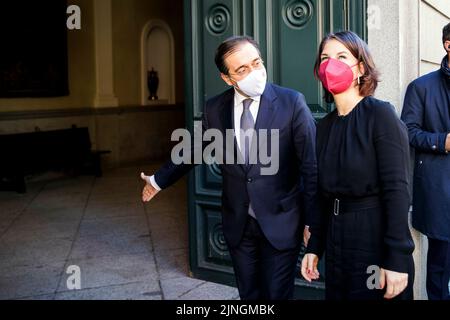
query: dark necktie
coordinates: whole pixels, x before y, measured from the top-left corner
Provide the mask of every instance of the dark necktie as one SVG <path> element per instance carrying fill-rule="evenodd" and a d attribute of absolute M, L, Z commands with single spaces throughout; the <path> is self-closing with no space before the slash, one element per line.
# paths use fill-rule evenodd
<path fill-rule="evenodd" d="M 250 106 L 253 101 L 252 99 L 247 99 L 243 101 L 243 111 L 240 124 L 241 128 L 240 143 L 241 148 L 241 152 L 245 160 L 246 166 L 249 166 L 249 159 L 250 149 L 252 137 L 244 134 L 247 130 L 253 130 L 255 126 L 254 119 L 250 111 Z M 249 203 L 249 209 L 248 214 L 252 217 L 256 219 L 256 216 L 252 207 Z"/>
<path fill-rule="evenodd" d="M 246 135 L 241 133 L 245 132 L 244 133 L 251 129 L 252 130 L 254 129 L 255 125 L 253 117 L 250 111 L 250 106 L 253 101 L 252 99 L 247 99 L 243 101 L 243 112 L 241 118 L 240 124 L 241 128 L 240 142 L 241 152 L 247 166 L 249 165 L 249 158 L 251 142 L 251 136 Z"/>

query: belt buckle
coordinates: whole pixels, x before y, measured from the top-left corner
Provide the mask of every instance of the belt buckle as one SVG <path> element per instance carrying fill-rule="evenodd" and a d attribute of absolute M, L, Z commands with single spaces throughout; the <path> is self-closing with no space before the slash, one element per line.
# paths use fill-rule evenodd
<path fill-rule="evenodd" d="M 335 199 L 334 202 L 334 214 L 335 216 L 339 216 L 340 205 L 340 201 L 339 199 Z"/>

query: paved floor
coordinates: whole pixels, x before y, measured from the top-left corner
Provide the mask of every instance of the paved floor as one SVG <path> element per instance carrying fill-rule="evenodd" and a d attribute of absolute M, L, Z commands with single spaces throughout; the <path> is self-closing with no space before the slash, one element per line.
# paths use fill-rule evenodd
<path fill-rule="evenodd" d="M 164 299 L 168 300 L 183 299 L 238 299 L 237 289 L 194 279 L 188 277 L 186 191 L 184 181 L 158 195 L 151 203 L 144 205 L 140 199 L 142 184 L 138 175 L 143 169 L 150 174 L 155 167 L 145 166 L 118 169 L 105 173 L 104 177 L 54 178 L 30 183 L 28 194 L 22 195 L 11 192 L 0 192 L 0 299 Z M 69 290 L 66 283 L 74 277 L 66 272 L 70 266 L 79 266 L 81 275 L 81 290 Z"/>

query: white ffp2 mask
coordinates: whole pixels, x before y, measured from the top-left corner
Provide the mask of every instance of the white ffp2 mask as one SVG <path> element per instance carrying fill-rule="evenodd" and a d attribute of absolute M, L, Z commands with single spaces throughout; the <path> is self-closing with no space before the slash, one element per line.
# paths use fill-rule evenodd
<path fill-rule="evenodd" d="M 267 81 L 267 73 L 264 67 L 258 70 L 254 70 L 245 78 L 237 82 L 238 88 L 249 97 L 254 97 L 261 96 L 265 89 Z"/>

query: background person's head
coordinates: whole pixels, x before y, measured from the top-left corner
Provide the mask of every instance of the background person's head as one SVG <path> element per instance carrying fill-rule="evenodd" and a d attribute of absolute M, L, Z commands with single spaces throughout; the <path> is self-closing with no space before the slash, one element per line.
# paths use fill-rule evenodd
<path fill-rule="evenodd" d="M 444 47 L 448 54 L 450 55 L 450 23 L 443 28 L 443 37 L 442 39 Z"/>
<path fill-rule="evenodd" d="M 342 32 L 332 33 L 326 36 L 320 44 L 314 68 L 314 73 L 316 78 L 320 78 L 319 74 L 321 65 L 330 59 L 335 59 L 348 65 L 351 69 L 353 73 L 353 83 L 348 90 L 359 90 L 359 94 L 364 97 L 371 96 L 374 94 L 379 82 L 379 75 L 374 62 L 367 45 L 358 35 L 350 31 L 344 31 Z M 329 103 L 335 102 L 333 96 L 324 86 L 325 92 L 325 100 Z"/>
<path fill-rule="evenodd" d="M 256 41 L 249 37 L 245 36 L 234 36 L 224 41 L 217 49 L 215 57 L 215 62 L 217 67 L 220 72 L 222 78 L 228 85 L 233 86 L 242 94 L 246 96 L 253 96 L 260 95 L 264 89 L 267 75 L 264 66 L 259 47 Z"/>

